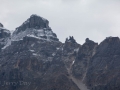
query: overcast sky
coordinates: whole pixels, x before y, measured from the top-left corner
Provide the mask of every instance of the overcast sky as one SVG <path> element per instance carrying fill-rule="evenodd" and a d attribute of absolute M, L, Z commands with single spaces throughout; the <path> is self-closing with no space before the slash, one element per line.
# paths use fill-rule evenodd
<path fill-rule="evenodd" d="M 30 17 L 31 14 L 36 14 L 41 16 L 49 20 L 50 24 L 49 26 L 52 28 L 53 32 L 55 32 L 60 40 L 60 41 L 64 42 L 66 37 L 70 36 L 74 36 L 77 42 L 81 44 L 84 43 L 85 39 L 88 38 L 96 42 L 100 42 L 104 39 L 109 36 L 119 36 L 120 38 L 120 0 L 0 0 L 0 21 L 4 26 L 6 28 L 10 30 L 15 30 L 15 28 L 21 25 L 26 19 Z"/>

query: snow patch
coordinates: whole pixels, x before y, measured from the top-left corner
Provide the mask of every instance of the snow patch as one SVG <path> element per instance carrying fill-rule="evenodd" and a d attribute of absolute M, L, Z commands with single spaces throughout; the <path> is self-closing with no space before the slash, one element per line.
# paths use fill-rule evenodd
<path fill-rule="evenodd" d="M 72 66 L 75 62 L 75 59 L 72 63 Z"/>
<path fill-rule="evenodd" d="M 6 45 L 1 49 L 4 49 L 9 46 L 11 45 L 11 39 L 7 39 L 6 43 L 5 41 Z"/>
<path fill-rule="evenodd" d="M 75 52 L 78 52 L 79 50 L 79 48 L 74 49 Z"/>
<path fill-rule="evenodd" d="M 10 33 L 10 31 L 3 27 L 0 27 L 0 34 L 2 29 L 4 31 L 2 32 Z"/>
<path fill-rule="evenodd" d="M 5 42 L 1 42 L 1 43 L 5 45 L 2 49 L 4 49 L 10 45 L 11 45 L 11 42 L 14 41 L 18 41 L 23 40 L 23 38 L 27 36 L 28 37 L 32 37 L 38 39 L 46 40 L 52 42 L 50 41 L 54 41 L 50 38 L 52 37 L 55 38 L 57 37 L 54 37 L 53 32 L 52 31 L 47 29 L 48 28 L 40 29 L 36 29 L 28 28 L 24 31 L 22 31 L 17 34 L 16 35 L 17 30 L 16 28 L 16 32 L 15 30 L 11 37 L 11 39 L 9 38 L 7 38 Z M 3 32 L 10 33 L 10 31 L 5 29 L 6 28 L 0 27 L 0 33 L 2 29 L 4 29 Z M 33 47 L 34 45 L 35 44 L 30 45 Z M 0 40 L 0 41 L 4 40 L 2 39 Z M 46 36 L 47 38 L 48 39 L 45 38 Z M 26 23 L 28 22 L 27 20 Z"/>
<path fill-rule="evenodd" d="M 30 50 L 28 51 L 34 52 L 34 50 Z"/>
<path fill-rule="evenodd" d="M 34 42 L 31 46 L 33 47 L 34 46 Z"/>
<path fill-rule="evenodd" d="M 55 56 L 57 54 L 53 53 L 52 56 Z"/>
<path fill-rule="evenodd" d="M 40 38 L 33 35 L 27 35 L 27 37 L 31 37 L 35 38 L 40 39 Z"/>
<path fill-rule="evenodd" d="M 26 36 L 36 38 L 38 39 L 41 39 L 49 41 L 51 41 L 50 37 L 52 37 L 57 38 L 55 37 L 54 37 L 53 32 L 48 30 L 40 29 L 33 29 L 29 28 L 24 31 L 22 31 L 17 34 L 16 35 L 17 30 L 15 31 L 12 37 L 12 41 L 18 41 L 24 39 L 22 38 Z M 48 38 L 46 40 L 45 36 L 46 37 Z M 43 37 L 44 35 L 45 37 Z"/>
<path fill-rule="evenodd" d="M 61 48 L 56 48 L 58 50 Z"/>
<path fill-rule="evenodd" d="M 60 49 L 63 51 L 63 48 Z"/>
<path fill-rule="evenodd" d="M 37 54 L 35 53 L 32 54 L 35 56 L 37 56 Z"/>

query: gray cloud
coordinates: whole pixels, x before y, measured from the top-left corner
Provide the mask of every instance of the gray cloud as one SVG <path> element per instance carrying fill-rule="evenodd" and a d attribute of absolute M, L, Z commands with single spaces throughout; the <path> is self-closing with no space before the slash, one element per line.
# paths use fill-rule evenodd
<path fill-rule="evenodd" d="M 33 0 L 0 0 L 1 1 L 0 6 L 0 22 L 2 22 L 7 29 L 13 30 L 17 27 L 21 25 L 31 14 L 37 14 L 49 20 L 50 24 L 50 26 L 57 35 L 60 40 L 60 41 L 64 42 L 65 38 L 69 36 L 69 35 L 73 35 L 77 41 L 77 42 L 82 43 L 84 43 L 85 38 L 89 37 L 91 39 L 97 42 L 100 42 L 108 36 L 120 36 L 120 1 L 118 0 Z"/>

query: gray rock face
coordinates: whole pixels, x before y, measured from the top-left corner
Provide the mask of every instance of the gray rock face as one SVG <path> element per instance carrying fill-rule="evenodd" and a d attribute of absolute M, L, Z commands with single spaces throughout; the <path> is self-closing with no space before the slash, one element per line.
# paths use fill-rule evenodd
<path fill-rule="evenodd" d="M 84 44 L 82 45 L 78 44 L 74 38 L 70 36 L 70 37 L 66 39 L 65 43 L 61 43 L 58 39 L 55 33 L 53 33 L 53 32 L 48 25 L 48 20 L 36 15 L 33 15 L 19 27 L 15 30 L 12 36 L 10 35 L 10 31 L 6 30 L 1 24 L 0 31 L 0 48 L 2 48 L 0 52 L 0 90 L 120 90 L 120 39 L 117 37 L 109 37 L 107 38 L 102 42 L 98 45 L 98 43 L 96 43 L 88 38 L 86 39 Z"/>
<path fill-rule="evenodd" d="M 28 28 L 24 31 L 20 31 L 18 34 L 17 31 L 18 29 L 14 32 L 11 38 L 11 43 L 7 48 L 3 49 L 0 53 L 0 69 L 1 67 L 0 74 L 0 79 L 1 81 L 0 86 L 0 90 L 79 90 L 79 89 L 75 83 L 68 77 L 68 72 L 64 63 L 63 59 L 61 55 L 63 54 L 63 48 L 65 48 L 63 43 L 62 43 L 57 40 L 50 40 L 44 39 L 39 37 L 38 34 L 43 34 L 44 29 L 40 30 L 39 30 L 35 28 Z M 22 37 L 22 39 L 18 38 L 19 35 L 23 36 Z M 41 32 L 38 33 L 37 30 Z M 28 36 L 28 35 L 32 35 L 33 36 Z M 74 47 L 71 49 L 74 50 Z M 55 37 L 56 37 L 55 33 L 54 36 Z M 45 32 L 48 33 L 48 31 Z M 76 44 L 75 47 L 77 47 Z M 34 33 L 37 32 L 36 34 Z M 72 44 L 71 42 L 71 44 L 70 47 Z M 7 85 L 6 83 L 7 81 Z M 21 83 L 22 81 L 22 85 Z"/>
<path fill-rule="evenodd" d="M 97 90 L 95 89 L 100 90 L 120 90 L 120 80 L 119 82 L 120 74 L 120 65 L 119 67 L 120 63 L 120 39 L 117 37 L 110 37 L 106 38 L 97 48 L 96 53 L 91 59 L 89 63 L 88 71 L 86 77 L 86 82 L 89 87 L 91 87 L 91 90 Z"/>
<path fill-rule="evenodd" d="M 14 86 L 15 85 L 8 85 L 10 86 L 4 85 L 6 86 L 0 86 L 0 90 L 35 90 L 33 89 L 40 90 L 79 90 L 79 89 L 74 82 L 71 81 L 67 75 L 67 71 L 64 63 L 61 59 L 60 55 L 62 54 L 62 43 L 53 41 L 51 42 L 46 41 L 37 39 L 32 37 L 24 37 L 23 40 L 11 42 L 13 43 L 7 48 L 3 50 L 0 54 L 1 69 L 0 74 L 0 79 L 3 83 L 4 81 L 9 82 L 18 82 L 22 81 L 25 82 L 30 83 L 29 87 L 27 83 L 27 85 L 20 85 L 20 83 Z M 1 56 L 6 56 L 4 57 Z M 59 48 L 61 49 L 58 49 Z"/>
<path fill-rule="evenodd" d="M 85 43 L 83 44 L 79 50 L 77 55 L 76 58 L 76 62 L 74 63 L 72 72 L 75 77 L 83 81 L 84 81 L 84 80 L 86 76 L 87 71 L 89 64 L 90 59 L 93 57 L 96 52 L 96 47 L 97 49 L 98 44 L 92 41 L 87 38 Z"/>
<path fill-rule="evenodd" d="M 0 24 L 0 49 L 6 45 L 9 40 L 11 36 L 11 34 L 9 30 L 5 29 L 1 23 Z"/>

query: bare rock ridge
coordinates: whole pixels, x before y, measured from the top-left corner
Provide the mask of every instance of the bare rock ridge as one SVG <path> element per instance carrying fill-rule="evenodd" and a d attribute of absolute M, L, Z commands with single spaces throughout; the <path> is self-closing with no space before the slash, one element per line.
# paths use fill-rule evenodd
<path fill-rule="evenodd" d="M 61 43 L 57 37 L 57 36 L 52 30 L 49 26 L 49 21 L 46 19 L 34 14 L 29 17 L 23 24 L 16 28 L 12 35 L 11 34 L 9 30 L 5 29 L 3 25 L 0 22 L 0 90 L 120 90 L 120 41 L 119 37 L 108 37 L 99 44 L 93 41 L 88 38 L 86 38 L 85 43 L 81 45 L 77 43 L 73 36 L 66 38 L 65 43 Z"/>

